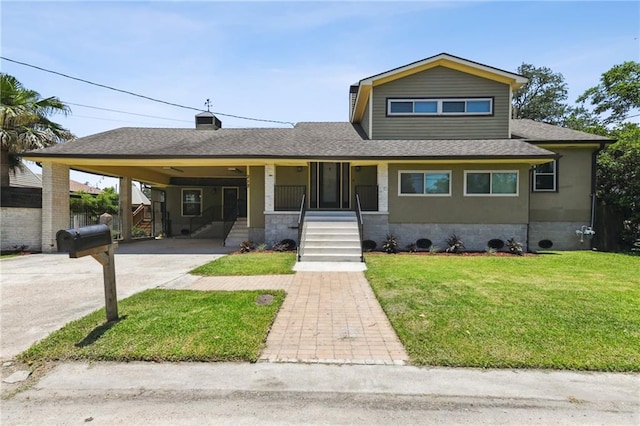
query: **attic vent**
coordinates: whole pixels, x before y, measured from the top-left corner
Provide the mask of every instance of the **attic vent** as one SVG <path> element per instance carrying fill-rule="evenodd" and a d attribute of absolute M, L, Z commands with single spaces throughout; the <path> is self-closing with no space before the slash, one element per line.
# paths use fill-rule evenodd
<path fill-rule="evenodd" d="M 209 112 L 203 112 L 195 115 L 195 121 L 196 129 L 203 130 L 217 130 L 221 128 L 221 122 L 213 113 Z"/>

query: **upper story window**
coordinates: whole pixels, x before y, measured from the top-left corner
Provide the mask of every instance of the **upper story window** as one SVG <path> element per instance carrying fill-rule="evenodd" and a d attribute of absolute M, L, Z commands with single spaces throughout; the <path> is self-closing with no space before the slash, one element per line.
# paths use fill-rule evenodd
<path fill-rule="evenodd" d="M 433 115 L 493 115 L 493 98 L 443 98 L 441 99 L 431 98 L 409 99 L 403 98 L 401 99 L 387 99 L 387 115 L 392 116 L 396 115 L 400 116 L 409 115 L 422 115 L 426 116 Z"/>
<path fill-rule="evenodd" d="M 465 196 L 485 196 L 489 195 L 496 196 L 518 196 L 518 171 L 486 171 L 465 171 Z"/>
<path fill-rule="evenodd" d="M 433 171 L 399 171 L 399 195 L 403 196 L 408 195 L 420 195 L 443 196 L 451 195 L 451 171 Z"/>
<path fill-rule="evenodd" d="M 202 209 L 202 189 L 182 189 L 182 216 L 200 216 Z"/>
<path fill-rule="evenodd" d="M 557 162 L 555 159 L 554 161 L 536 166 L 533 170 L 533 192 L 553 192 L 557 191 Z"/>

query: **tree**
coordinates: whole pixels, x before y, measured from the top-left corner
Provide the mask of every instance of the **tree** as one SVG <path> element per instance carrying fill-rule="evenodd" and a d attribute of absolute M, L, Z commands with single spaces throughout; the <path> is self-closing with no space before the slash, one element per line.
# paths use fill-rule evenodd
<path fill-rule="evenodd" d="M 627 122 L 620 124 L 611 132 L 610 136 L 619 140 L 599 153 L 597 167 L 598 197 L 608 205 L 622 213 L 625 223 L 625 230 L 620 239 L 627 245 L 631 245 L 635 242 L 640 240 L 640 124 Z"/>
<path fill-rule="evenodd" d="M 58 113 L 66 115 L 70 112 L 70 108 L 55 97 L 42 98 L 38 92 L 27 89 L 14 77 L 4 73 L 0 73 L 0 148 L 2 168 L 0 175 L 0 183 L 2 187 L 9 186 L 9 171 L 14 170 L 20 166 L 20 153 L 31 150 L 43 148 L 73 138 L 72 134 L 58 124 L 49 120 L 48 116 Z"/>
<path fill-rule="evenodd" d="M 94 195 L 80 191 L 80 198 L 70 198 L 70 210 L 75 213 L 87 213 L 94 216 L 98 216 L 104 213 L 108 213 L 113 215 L 118 213 L 118 207 L 119 195 L 113 187 L 109 187 L 104 189 L 101 193 Z"/>
<path fill-rule="evenodd" d="M 594 107 L 593 112 L 597 115 L 606 115 L 601 121 L 606 125 L 623 121 L 626 118 L 630 111 L 640 109 L 640 63 L 632 61 L 628 61 L 614 66 L 610 69 L 602 74 L 599 85 L 589 88 L 576 101 L 580 103 L 588 102 Z"/>
<path fill-rule="evenodd" d="M 554 73 L 549 67 L 536 67 L 530 64 L 523 64 L 517 68 L 517 73 L 527 77 L 529 81 L 513 93 L 512 118 L 524 118 L 554 124 L 562 124 L 564 118 L 567 111 L 567 106 L 563 103 L 567 98 L 567 86 L 561 73 Z"/>

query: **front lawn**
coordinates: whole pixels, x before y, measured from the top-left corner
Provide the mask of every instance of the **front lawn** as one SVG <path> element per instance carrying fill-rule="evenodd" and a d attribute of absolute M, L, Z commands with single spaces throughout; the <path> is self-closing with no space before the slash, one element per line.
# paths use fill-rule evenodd
<path fill-rule="evenodd" d="M 515 367 L 618 371 L 640 371 L 640 257 L 618 254 L 587 252 L 559 252 L 527 257 L 507 257 L 481 256 L 476 257 L 368 254 L 366 258 L 368 266 L 367 278 L 415 365 L 427 365 L 510 368 Z"/>
<path fill-rule="evenodd" d="M 189 272 L 194 275 L 213 276 L 235 276 L 270 275 L 293 274 L 293 270 L 296 260 L 296 254 L 293 252 L 278 252 L 268 253 L 253 252 L 244 254 L 235 254 L 224 256 L 199 267 Z"/>
<path fill-rule="evenodd" d="M 103 308 L 58 330 L 20 355 L 23 361 L 67 360 L 134 361 L 257 361 L 268 332 L 284 299 L 284 291 L 271 291 L 206 292 L 182 290 L 161 290 L 155 289 L 142 292 L 118 302 L 120 321 L 107 324 Z M 257 303 L 259 297 L 265 294 L 273 295 L 273 300 L 270 304 Z"/>

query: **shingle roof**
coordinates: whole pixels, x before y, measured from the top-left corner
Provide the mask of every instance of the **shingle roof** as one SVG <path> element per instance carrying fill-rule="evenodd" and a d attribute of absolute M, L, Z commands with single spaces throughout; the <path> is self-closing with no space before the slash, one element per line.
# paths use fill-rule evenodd
<path fill-rule="evenodd" d="M 512 136 L 538 142 L 543 141 L 611 141 L 611 139 L 602 136 L 574 130 L 541 122 L 537 122 L 529 119 L 516 119 L 511 121 L 511 126 Z"/>
<path fill-rule="evenodd" d="M 554 153 L 517 139 L 463 140 L 369 140 L 365 138 L 361 128 L 350 123 L 333 123 L 329 122 L 315 123 L 298 123 L 294 128 L 265 128 L 204 130 L 156 128 L 121 128 L 81 138 L 41 150 L 31 152 L 29 156 L 45 157 L 50 156 L 104 158 L 195 158 L 199 157 L 230 158 L 307 158 L 378 159 L 382 158 L 405 159 L 491 158 L 552 157 Z"/>

